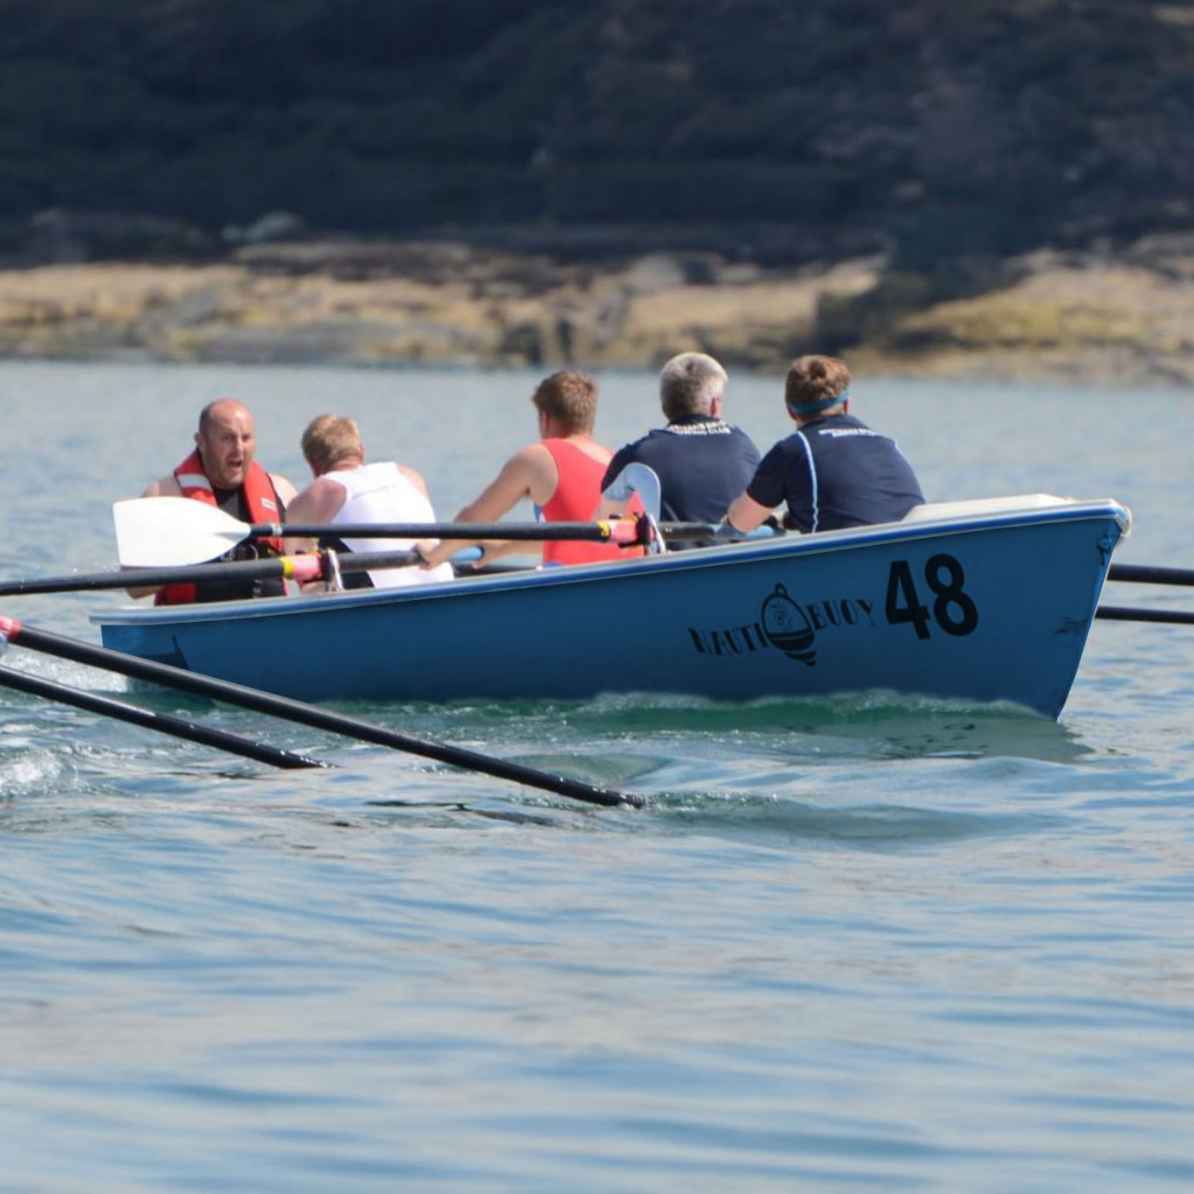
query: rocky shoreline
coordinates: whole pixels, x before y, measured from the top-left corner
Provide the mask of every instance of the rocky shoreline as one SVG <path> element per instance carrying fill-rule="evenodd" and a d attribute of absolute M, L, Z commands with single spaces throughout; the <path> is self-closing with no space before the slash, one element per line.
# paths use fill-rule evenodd
<path fill-rule="evenodd" d="M 1147 238 L 1125 248 L 1059 253 L 1044 251 L 1010 261 L 974 263 L 938 276 L 898 271 L 881 253 L 817 265 L 770 269 L 707 251 L 650 252 L 616 261 L 566 261 L 537 251 L 510 251 L 450 241 L 371 242 L 335 239 L 245 246 L 219 261 L 174 264 L 102 262 L 54 264 L 0 271 L 0 355 L 13 359 L 126 360 L 294 364 L 530 366 L 651 367 L 678 350 L 707 350 L 734 367 L 779 372 L 793 355 L 814 350 L 842 353 L 859 373 L 1126 384 L 1194 384 L 1194 234 Z"/>

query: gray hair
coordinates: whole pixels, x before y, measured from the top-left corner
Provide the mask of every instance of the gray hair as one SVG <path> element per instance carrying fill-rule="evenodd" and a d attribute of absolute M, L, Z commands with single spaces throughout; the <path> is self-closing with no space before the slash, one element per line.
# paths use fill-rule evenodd
<path fill-rule="evenodd" d="M 710 355 L 694 352 L 685 352 L 671 358 L 664 366 L 660 375 L 660 395 L 663 412 L 670 421 L 692 415 L 708 415 L 714 400 L 722 397 L 728 378 L 725 369 Z"/>

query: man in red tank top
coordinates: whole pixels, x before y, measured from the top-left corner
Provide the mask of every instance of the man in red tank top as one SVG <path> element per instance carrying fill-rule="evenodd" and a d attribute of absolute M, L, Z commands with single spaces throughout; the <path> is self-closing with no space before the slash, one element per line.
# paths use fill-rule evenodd
<path fill-rule="evenodd" d="M 590 521 L 601 500 L 600 485 L 612 453 L 592 438 L 598 398 L 597 384 L 584 374 L 563 370 L 543 379 L 531 397 L 537 412 L 540 440 L 521 449 L 506 461 L 493 481 L 454 517 L 456 522 L 494 522 L 524 498 L 532 499 L 546 522 Z M 543 544 L 544 564 L 574 564 L 626 558 L 642 550 L 624 550 L 612 544 L 581 542 L 556 542 Z M 428 567 L 438 564 L 465 546 L 461 541 L 445 541 L 426 555 Z M 517 550 L 518 544 L 486 543 L 482 563 L 507 550 Z"/>

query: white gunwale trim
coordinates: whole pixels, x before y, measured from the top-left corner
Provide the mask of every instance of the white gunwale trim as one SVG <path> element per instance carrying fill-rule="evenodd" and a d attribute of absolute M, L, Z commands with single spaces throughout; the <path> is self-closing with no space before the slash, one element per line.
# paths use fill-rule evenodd
<path fill-rule="evenodd" d="M 345 610 L 376 605 L 396 605 L 409 601 L 467 598 L 485 593 L 586 583 L 598 578 L 617 584 L 628 584 L 654 571 L 677 571 L 736 566 L 777 556 L 789 559 L 904 542 L 914 542 L 939 536 L 977 533 L 994 528 L 1113 518 L 1126 536 L 1131 529 L 1130 511 L 1113 499 L 1090 500 L 1056 499 L 1054 504 L 988 510 L 980 514 L 959 514 L 806 535 L 794 534 L 629 560 L 518 572 L 498 577 L 485 577 L 383 590 L 364 590 L 271 600 L 254 599 L 189 606 L 140 607 L 130 606 L 91 613 L 90 620 L 96 624 L 152 624 L 160 622 L 220 622 L 224 620 L 297 615 L 328 607 L 330 602 Z"/>

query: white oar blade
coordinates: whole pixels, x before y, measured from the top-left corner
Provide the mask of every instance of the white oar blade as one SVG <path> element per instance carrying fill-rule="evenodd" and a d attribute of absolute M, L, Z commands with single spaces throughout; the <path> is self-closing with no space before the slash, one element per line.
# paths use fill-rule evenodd
<path fill-rule="evenodd" d="M 615 501 L 629 501 L 637 492 L 646 513 L 657 521 L 660 517 L 661 505 L 661 481 L 657 473 L 647 465 L 640 462 L 632 462 L 620 471 L 603 492 L 603 497 Z"/>
<path fill-rule="evenodd" d="M 182 497 L 157 497 L 118 501 L 112 504 L 119 563 L 127 567 L 167 567 L 215 560 L 246 537 L 248 525 L 205 503 Z"/>

